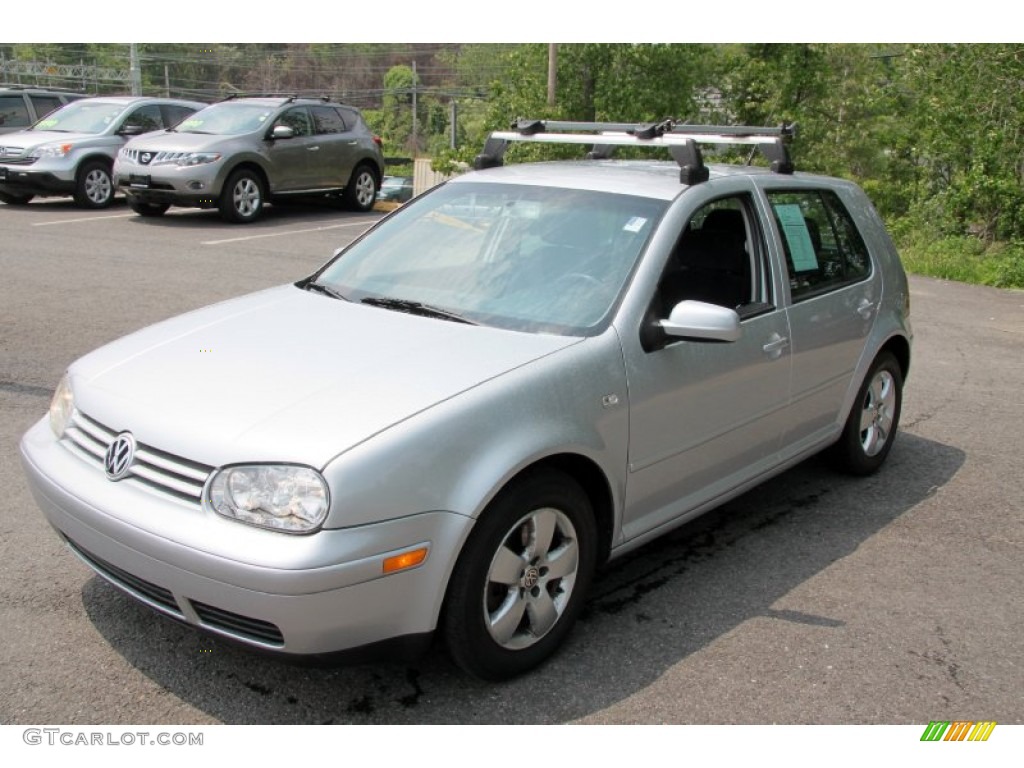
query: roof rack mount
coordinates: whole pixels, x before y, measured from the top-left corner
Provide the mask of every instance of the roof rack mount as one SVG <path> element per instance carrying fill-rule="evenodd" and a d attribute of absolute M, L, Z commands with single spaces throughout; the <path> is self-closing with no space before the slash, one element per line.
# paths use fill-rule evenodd
<path fill-rule="evenodd" d="M 769 161 L 772 172 L 792 175 L 794 168 L 784 140 L 795 135 L 795 123 L 774 127 L 693 125 L 679 123 L 671 119 L 656 123 L 629 124 L 625 123 L 557 121 L 520 119 L 513 123 L 512 130 L 492 132 L 485 145 L 483 153 L 477 156 L 473 166 L 479 169 L 501 166 L 509 141 L 524 142 L 593 145 L 587 158 L 602 159 L 609 157 L 616 146 L 653 147 L 667 147 L 681 167 L 680 183 L 693 184 L 708 180 L 709 176 L 699 149 L 698 144 L 725 145 L 755 145 Z"/>

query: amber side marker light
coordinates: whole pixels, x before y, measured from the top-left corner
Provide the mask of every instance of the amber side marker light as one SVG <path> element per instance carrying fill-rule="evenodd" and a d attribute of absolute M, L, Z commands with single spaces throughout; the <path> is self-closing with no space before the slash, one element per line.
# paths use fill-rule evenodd
<path fill-rule="evenodd" d="M 383 573 L 387 574 L 415 567 L 421 564 L 426 560 L 429 550 L 427 547 L 422 547 L 387 558 L 383 562 Z"/>

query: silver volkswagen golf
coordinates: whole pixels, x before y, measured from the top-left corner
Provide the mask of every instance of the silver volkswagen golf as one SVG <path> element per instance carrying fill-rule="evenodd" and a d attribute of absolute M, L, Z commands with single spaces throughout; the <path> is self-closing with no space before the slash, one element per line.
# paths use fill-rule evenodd
<path fill-rule="evenodd" d="M 783 138 L 768 130 L 535 123 L 492 136 L 474 171 L 436 188 L 384 219 L 310 277 L 161 322 L 102 348 L 73 363 L 56 391 L 49 413 L 22 438 L 23 463 L 39 506 L 72 551 L 106 580 L 161 613 L 254 648 L 298 656 L 413 654 L 438 632 L 461 668 L 486 679 L 503 679 L 537 666 L 562 644 L 584 604 L 594 569 L 826 448 L 840 467 L 860 475 L 879 469 L 894 442 L 911 349 L 908 286 L 896 252 L 868 198 L 851 182 L 793 172 Z M 592 160 L 502 165 L 503 150 L 513 141 L 592 143 Z M 772 167 L 705 165 L 699 146 L 707 142 L 753 144 L 764 149 Z M 677 162 L 608 159 L 618 144 L 668 148 Z"/>

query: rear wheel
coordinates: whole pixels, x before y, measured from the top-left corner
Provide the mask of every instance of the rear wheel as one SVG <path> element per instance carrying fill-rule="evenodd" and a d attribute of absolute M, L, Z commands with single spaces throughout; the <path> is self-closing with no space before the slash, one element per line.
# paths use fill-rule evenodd
<path fill-rule="evenodd" d="M 899 363 L 891 353 L 883 352 L 875 360 L 859 391 L 840 439 L 831 449 L 831 457 L 839 469 L 857 475 L 868 475 L 878 470 L 884 462 L 894 442 L 901 412 L 903 379 Z"/>
<path fill-rule="evenodd" d="M 105 208 L 112 204 L 114 197 L 114 189 L 110 167 L 102 161 L 96 160 L 85 163 L 79 170 L 76 177 L 76 186 L 74 197 L 76 204 L 82 207 L 96 209 Z"/>
<path fill-rule="evenodd" d="M 18 195 L 4 192 L 0 192 L 0 202 L 10 205 L 24 205 L 28 203 L 33 199 L 34 195 Z"/>
<path fill-rule="evenodd" d="M 347 207 L 359 211 L 369 211 L 373 206 L 377 198 L 378 190 L 378 182 L 376 174 L 370 166 L 363 164 L 356 168 L 344 192 L 344 201 Z"/>
<path fill-rule="evenodd" d="M 139 201 L 129 200 L 129 206 L 133 212 L 144 217 L 158 217 L 164 215 L 171 205 L 162 203 L 151 203 Z"/>
<path fill-rule="evenodd" d="M 219 208 L 222 216 L 228 221 L 235 223 L 249 223 L 255 221 L 261 215 L 266 195 L 262 180 L 258 174 L 248 169 L 243 168 L 232 173 L 228 178 L 220 195 Z"/>
<path fill-rule="evenodd" d="M 595 566 L 597 537 L 593 514 L 588 498 L 576 482 L 560 472 L 541 470 L 524 475 L 501 492 L 484 512 L 475 527 L 452 574 L 443 622 L 448 649 L 456 663 L 470 673 L 488 680 L 499 680 L 518 675 L 540 664 L 560 646 L 582 609 Z"/>

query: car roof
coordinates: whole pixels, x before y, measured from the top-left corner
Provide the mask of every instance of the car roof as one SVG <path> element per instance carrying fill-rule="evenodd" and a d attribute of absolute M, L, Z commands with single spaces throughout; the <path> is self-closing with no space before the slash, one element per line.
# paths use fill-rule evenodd
<path fill-rule="evenodd" d="M 182 99 L 159 97 L 133 96 L 94 96 L 80 101 L 90 101 L 129 105 L 139 103 L 179 104 L 193 106 L 197 105 L 206 106 L 200 102 Z"/>

